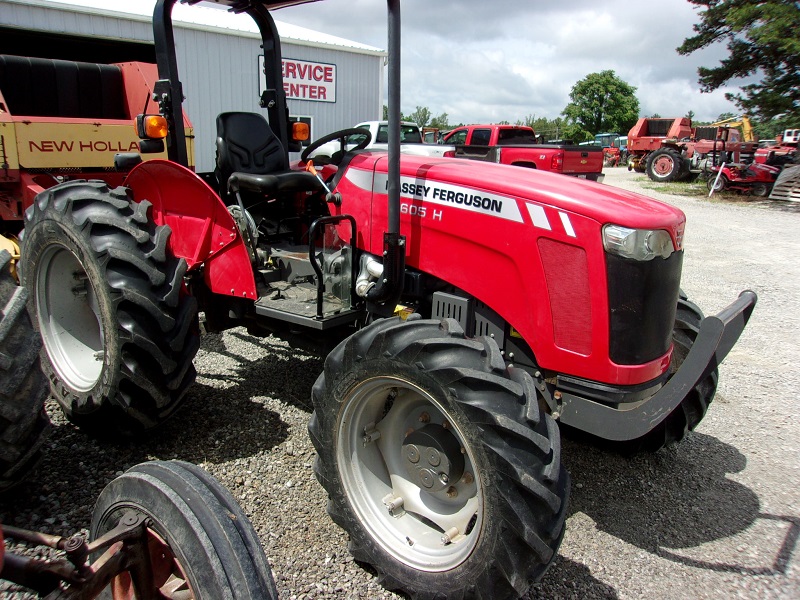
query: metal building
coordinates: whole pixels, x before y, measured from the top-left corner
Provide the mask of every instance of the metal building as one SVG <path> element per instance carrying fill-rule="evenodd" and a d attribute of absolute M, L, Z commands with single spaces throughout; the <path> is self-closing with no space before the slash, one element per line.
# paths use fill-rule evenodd
<path fill-rule="evenodd" d="M 255 25 L 247 15 L 235 15 L 218 8 L 176 5 L 173 14 L 180 77 L 186 99 L 184 106 L 194 126 L 196 167 L 198 171 L 214 170 L 215 115 L 228 110 L 263 112 L 258 105 L 262 84 L 260 39 Z M 67 4 L 53 0 L 0 0 L 0 53 L 102 63 L 134 61 L 155 62 L 151 19 L 153 1 L 110 2 L 106 0 L 72 0 L 89 6 Z M 275 16 L 281 38 L 285 81 L 290 115 L 310 122 L 312 140 L 361 121 L 381 118 L 383 102 L 383 76 L 386 53 L 380 49 L 280 22 L 279 10 Z"/>

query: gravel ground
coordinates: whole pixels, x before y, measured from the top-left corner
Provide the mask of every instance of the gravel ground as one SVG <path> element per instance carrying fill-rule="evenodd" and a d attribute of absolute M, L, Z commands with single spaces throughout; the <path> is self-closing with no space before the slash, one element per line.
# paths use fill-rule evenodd
<path fill-rule="evenodd" d="M 722 367 L 719 391 L 707 417 L 683 443 L 655 454 L 626 458 L 566 439 L 562 456 L 574 480 L 567 529 L 557 561 L 525 598 L 800 598 L 800 560 L 796 546 L 800 536 L 799 385 L 800 243 L 800 208 L 735 198 L 721 201 L 659 193 L 643 176 L 620 169 L 607 169 L 606 184 L 636 190 L 678 206 L 688 214 L 683 288 L 709 315 L 719 311 L 747 287 L 756 290 L 760 300 L 747 330 Z M 202 465 L 230 489 L 254 523 L 272 565 L 281 598 L 400 598 L 384 590 L 370 573 L 355 564 L 348 553 L 346 535 L 326 517 L 326 496 L 312 474 L 314 452 L 305 429 L 311 411 L 310 388 L 321 368 L 321 360 L 275 341 L 252 338 L 239 328 L 220 335 L 206 335 L 196 361 L 199 376 L 181 412 L 158 433 L 131 446 L 92 440 L 64 420 L 54 403 L 47 405 L 55 427 L 40 467 L 14 497 L 0 501 L 0 518 L 4 523 L 66 536 L 88 528 L 95 499 L 108 481 L 134 464 L 151 459 L 181 459 Z M 0 586 L 4 598 L 19 596 Z"/>

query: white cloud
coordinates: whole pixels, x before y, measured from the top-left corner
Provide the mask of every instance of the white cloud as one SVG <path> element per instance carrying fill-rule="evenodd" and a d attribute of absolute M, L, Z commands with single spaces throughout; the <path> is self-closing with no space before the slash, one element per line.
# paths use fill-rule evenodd
<path fill-rule="evenodd" d="M 674 49 L 693 33 L 692 27 L 700 19 L 688 0 L 631 1 L 627 0 L 494 0 L 402 0 L 402 110 L 409 113 L 418 105 L 427 107 L 435 116 L 446 111 L 452 122 L 515 121 L 532 114 L 555 119 L 568 103 L 571 86 L 591 73 L 609 69 L 637 89 L 642 115 L 683 116 L 691 109 L 699 120 L 713 120 L 722 112 L 737 112 L 735 105 L 725 99 L 725 91 L 738 91 L 736 87 L 701 95 L 697 81 L 698 66 L 715 66 L 727 54 L 724 48 L 714 47 L 681 57 Z M 386 48 L 386 3 L 374 0 L 326 0 L 276 11 L 275 19 L 380 48 Z M 154 0 L 126 0 L 125 7 L 151 14 Z M 109 7 L 108 0 L 59 0 L 65 2 Z"/>

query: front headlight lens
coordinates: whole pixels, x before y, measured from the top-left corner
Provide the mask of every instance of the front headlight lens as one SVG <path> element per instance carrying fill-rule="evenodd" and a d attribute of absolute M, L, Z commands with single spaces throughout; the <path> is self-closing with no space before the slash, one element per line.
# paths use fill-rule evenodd
<path fill-rule="evenodd" d="M 633 229 L 615 225 L 606 225 L 603 229 L 603 240 L 605 251 L 626 258 L 641 261 L 647 261 L 657 257 L 668 258 L 675 249 L 670 234 L 665 230 L 645 230 Z"/>

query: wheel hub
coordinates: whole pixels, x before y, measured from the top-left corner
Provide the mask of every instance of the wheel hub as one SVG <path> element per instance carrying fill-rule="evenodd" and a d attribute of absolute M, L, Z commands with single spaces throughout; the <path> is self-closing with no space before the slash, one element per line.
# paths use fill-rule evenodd
<path fill-rule="evenodd" d="M 442 492 L 449 489 L 452 482 L 458 481 L 463 476 L 465 463 L 460 444 L 452 433 L 439 424 L 428 424 L 406 437 L 402 447 L 402 453 L 405 468 L 410 480 L 426 491 L 433 493 Z"/>
<path fill-rule="evenodd" d="M 673 171 L 674 165 L 672 159 L 665 157 L 661 157 L 655 161 L 654 166 L 654 171 L 660 175 L 667 175 Z"/>

